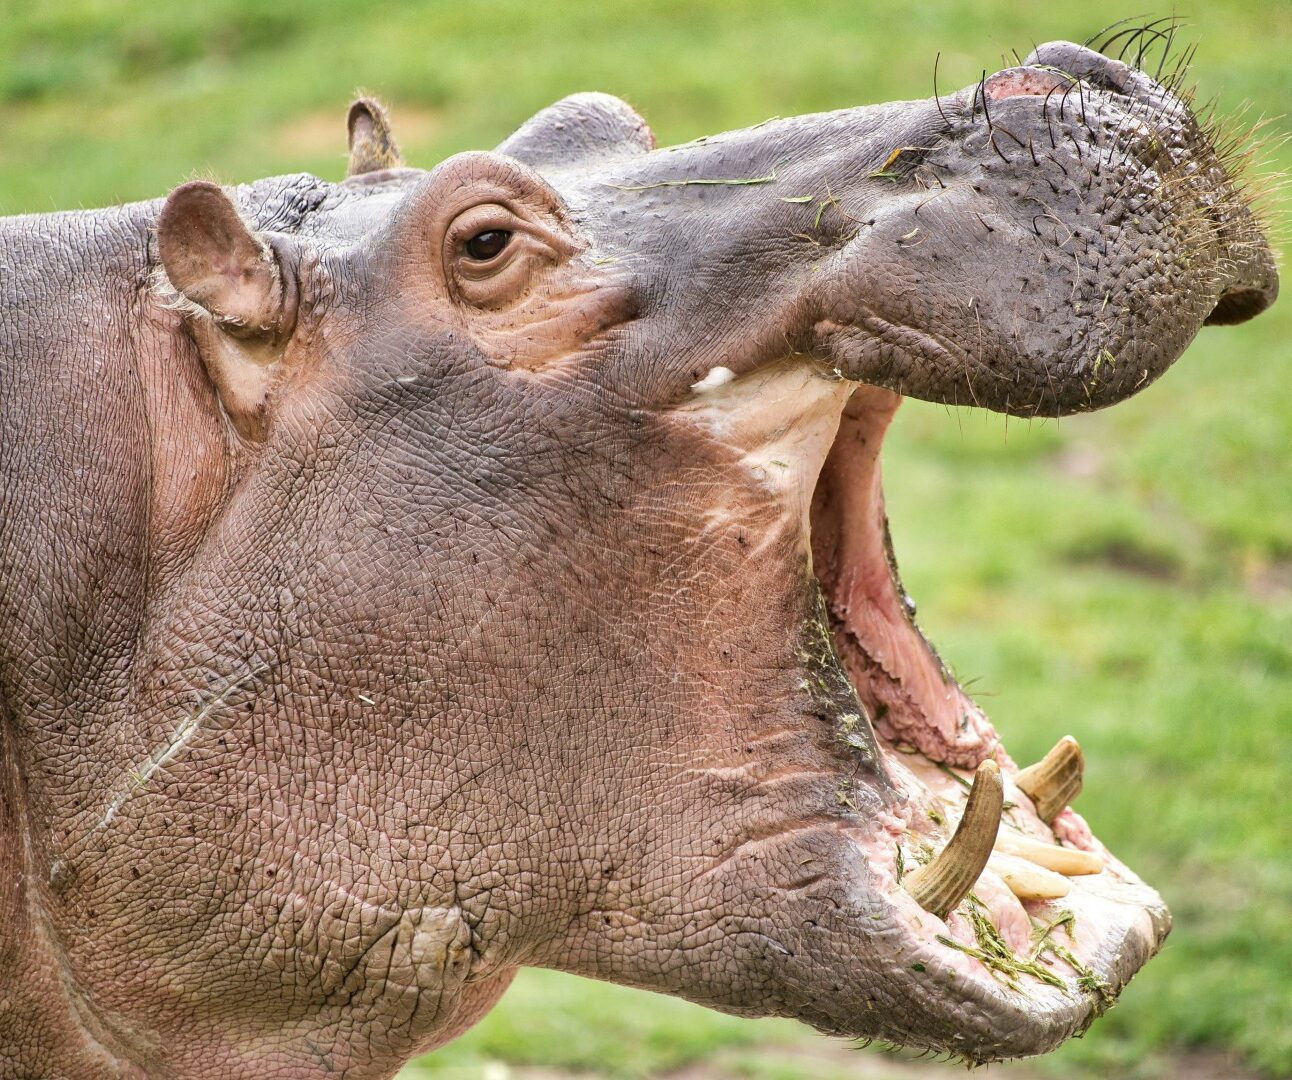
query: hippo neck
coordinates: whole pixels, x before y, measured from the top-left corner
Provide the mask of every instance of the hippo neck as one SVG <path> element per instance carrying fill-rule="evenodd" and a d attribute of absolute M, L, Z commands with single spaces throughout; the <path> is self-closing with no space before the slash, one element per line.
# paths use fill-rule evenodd
<path fill-rule="evenodd" d="M 0 422 L 6 435 L 0 441 L 0 545 L 7 554 L 0 583 L 0 742 L 4 742 L 0 792 L 0 923 L 10 928 L 9 947 L 0 951 L 0 972 L 12 993 L 31 994 L 43 1068 L 72 1075 L 115 1075 L 130 1043 L 95 1014 L 68 962 L 57 916 L 59 876 L 53 852 L 79 827 L 78 807 L 86 805 L 124 751 L 98 753 L 122 741 L 121 718 L 129 711 L 131 667 L 147 613 L 147 586 L 154 567 L 150 533 L 158 511 L 157 478 L 195 467 L 190 446 L 161 463 L 154 435 L 169 410 L 177 420 L 198 384 L 172 334 L 177 314 L 157 309 L 150 296 L 149 229 L 157 204 L 140 204 L 113 210 L 33 216 L 0 221 L 0 308 L 8 316 L 0 325 Z M 183 418 L 192 445 L 197 417 L 190 408 Z"/>

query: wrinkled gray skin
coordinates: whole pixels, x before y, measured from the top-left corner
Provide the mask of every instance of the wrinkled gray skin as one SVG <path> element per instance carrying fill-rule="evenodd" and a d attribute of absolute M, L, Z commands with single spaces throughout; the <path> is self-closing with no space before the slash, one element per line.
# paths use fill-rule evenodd
<path fill-rule="evenodd" d="M 586 94 L 538 115 L 495 153 L 459 155 L 429 172 L 396 167 L 332 184 L 301 174 L 228 191 L 272 255 L 264 309 L 221 317 L 199 202 L 210 193 L 176 192 L 165 275 L 157 248 L 161 202 L 3 221 L 0 323 L 0 734 L 0 1071 L 6 1076 L 384 1076 L 478 1020 L 522 964 L 546 966 L 664 991 L 742 1015 L 794 1015 L 826 1031 L 950 1050 L 977 1061 L 1045 1051 L 1084 1026 L 1096 1006 L 1086 995 L 1031 1000 L 991 981 L 913 973 L 899 925 L 853 840 L 898 799 L 866 723 L 839 738 L 838 715 L 859 708 L 833 654 L 811 649 L 820 611 L 800 521 L 772 513 L 729 447 L 681 415 L 695 383 L 720 364 L 740 376 L 781 361 L 931 400 L 1051 416 L 1111 404 L 1158 377 L 1206 322 L 1239 322 L 1273 301 L 1277 276 L 1261 235 L 1183 107 L 1144 76 L 1075 46 L 1049 45 L 1038 62 L 1084 78 L 1073 92 L 1047 93 L 1059 75 L 1036 65 L 989 80 L 990 128 L 978 92 L 781 120 L 663 151 L 622 102 Z M 453 224 L 478 205 L 501 206 L 529 246 L 502 271 L 475 272 Z M 1153 950 L 1156 934 L 1097 959 L 1098 973 L 1115 991 Z"/>

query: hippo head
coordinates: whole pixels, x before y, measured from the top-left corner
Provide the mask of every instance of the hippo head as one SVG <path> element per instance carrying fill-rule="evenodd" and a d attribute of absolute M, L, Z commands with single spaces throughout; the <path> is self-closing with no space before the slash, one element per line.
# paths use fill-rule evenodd
<path fill-rule="evenodd" d="M 115 902 L 128 908 L 213 885 L 199 941 L 191 906 L 149 908 L 154 933 L 194 943 L 191 982 L 169 969 L 178 1032 L 206 1031 L 205 1048 L 266 1041 L 281 1056 L 301 1032 L 317 1057 L 377 1072 L 449 1038 L 484 1012 L 520 965 L 549 967 L 668 993 L 739 1015 L 797 1017 L 826 1032 L 936 1049 L 978 1061 L 1043 1052 L 1087 1026 L 1163 941 L 1170 919 L 1160 899 L 1107 851 L 1067 805 L 1081 787 L 1081 752 L 1070 738 L 1022 772 L 920 632 L 895 570 L 880 490 L 879 445 L 902 396 L 1042 417 L 1112 405 L 1158 378 L 1204 324 L 1239 323 L 1272 303 L 1278 286 L 1272 256 L 1225 160 L 1172 86 L 1086 48 L 1055 42 L 957 94 L 791 118 L 659 150 L 644 122 L 618 99 L 584 93 L 543 110 L 493 153 L 462 153 L 426 172 L 402 166 L 379 108 L 363 100 L 351 111 L 352 177 L 335 186 L 303 177 L 228 191 L 196 181 L 175 190 L 156 219 L 158 320 L 178 364 L 198 364 L 225 435 L 185 513 L 171 518 L 180 557 L 156 561 L 161 590 L 138 694 L 156 725 L 147 786 L 128 786 L 101 817 L 100 843 L 130 821 L 136 846 L 156 814 L 199 842 L 160 846 L 143 883 L 122 879 Z"/>

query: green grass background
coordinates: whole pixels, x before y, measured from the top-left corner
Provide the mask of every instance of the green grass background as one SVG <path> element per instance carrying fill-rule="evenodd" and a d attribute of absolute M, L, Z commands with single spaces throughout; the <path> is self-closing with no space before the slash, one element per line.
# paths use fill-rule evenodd
<path fill-rule="evenodd" d="M 1102 415 L 1033 424 L 909 403 L 886 448 L 887 488 L 898 556 L 928 633 L 988 708 L 1017 758 L 1029 761 L 1070 731 L 1087 747 L 1089 777 L 1080 805 L 1105 840 L 1165 894 L 1177 917 L 1175 934 L 1107 1018 L 1038 1068 L 1055 1075 L 1172 1076 L 1174 1052 L 1216 1046 L 1269 1076 L 1292 1076 L 1292 323 L 1292 301 L 1244 328 L 1205 331 L 1174 371 L 1138 398 Z M 156 196 L 195 174 L 232 182 L 301 169 L 338 179 L 344 170 L 344 109 L 358 86 L 388 99 L 409 161 L 426 167 L 460 149 L 492 146 L 534 111 L 572 90 L 601 89 L 625 96 L 650 120 L 664 144 L 785 114 L 930 93 L 935 53 L 946 90 L 999 66 L 1002 52 L 1059 36 L 1081 39 L 1131 11 L 1103 0 L 1053 6 L 994 0 L 581 3 L 571 0 L 280 5 L 254 0 L 207 0 L 202 5 L 121 0 L 0 1 L 0 213 L 65 209 Z M 500 1062 L 644 1077 L 702 1062 L 731 1076 L 828 1076 L 833 1066 L 804 1064 L 821 1040 L 790 1022 L 741 1022 L 668 999 L 545 973 L 525 973 L 494 1014 L 456 1044 L 410 1068 L 409 1076 L 502 1076 Z M 1198 0 L 1178 7 L 1200 47 L 1194 73 L 1204 96 L 1281 118 L 1292 103 L 1292 3 Z M 1292 153 L 1275 148 L 1271 169 L 1287 169 Z"/>

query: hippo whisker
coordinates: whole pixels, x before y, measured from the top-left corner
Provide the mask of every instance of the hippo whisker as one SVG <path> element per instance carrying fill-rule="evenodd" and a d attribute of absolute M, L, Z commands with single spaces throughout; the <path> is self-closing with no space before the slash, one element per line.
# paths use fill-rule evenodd
<path fill-rule="evenodd" d="M 988 105 L 988 95 L 986 91 L 986 82 L 987 74 L 984 68 L 974 99 L 975 103 L 981 98 L 983 114 L 986 121 L 989 133 L 992 131 L 992 122 Z"/>
<path fill-rule="evenodd" d="M 1163 36 L 1160 31 L 1153 29 L 1164 23 L 1176 24 L 1180 21 L 1176 15 L 1159 17 L 1147 23 L 1121 30 L 1101 40 L 1094 50 L 1107 55 L 1113 44 L 1124 38 L 1117 59 L 1124 60 L 1126 52 L 1138 42 L 1145 34 L 1155 34 Z"/>
<path fill-rule="evenodd" d="M 1058 116 L 1061 123 L 1067 121 L 1066 112 L 1066 103 L 1071 92 L 1080 85 L 1080 80 L 1078 79 L 1069 83 L 1061 96 L 1058 109 Z"/>
<path fill-rule="evenodd" d="M 1053 87 L 1045 95 L 1042 101 L 1042 116 L 1046 124 L 1052 149 L 1057 150 L 1057 143 L 1054 136 L 1052 120 L 1049 114 L 1049 104 L 1051 96 L 1059 87 Z"/>
<path fill-rule="evenodd" d="M 1106 51 L 1094 42 L 1098 41 L 1103 42 L 1107 35 L 1116 30 L 1140 19 L 1140 15 L 1134 15 L 1117 20 L 1105 26 L 1089 36 L 1080 43 L 1082 47 L 1098 52 Z M 1033 52 L 1039 55 L 1039 49 L 1034 43 Z"/>
<path fill-rule="evenodd" d="M 940 60 L 940 50 L 935 56 L 933 67 L 933 99 L 938 112 L 943 122 L 945 128 L 949 129 L 952 125 L 945 112 L 942 106 L 941 99 L 938 88 L 938 68 Z"/>
<path fill-rule="evenodd" d="M 1174 19 L 1168 28 L 1166 41 L 1160 55 L 1154 74 L 1154 81 L 1161 83 L 1163 69 L 1167 61 L 1173 53 L 1176 34 L 1183 25 L 1183 21 L 1179 19 Z"/>
<path fill-rule="evenodd" d="M 1156 29 L 1148 30 L 1141 38 L 1139 44 L 1134 65 L 1138 69 L 1143 69 L 1145 55 L 1155 41 L 1164 43 L 1163 54 L 1170 47 L 1172 39 L 1170 34 Z M 1171 27 L 1175 25 L 1174 20 Z"/>
<path fill-rule="evenodd" d="M 1076 80 L 1076 87 L 1078 91 L 1081 116 L 1082 122 L 1088 133 L 1093 133 L 1087 117 L 1086 109 L 1084 83 L 1082 79 Z"/>
<path fill-rule="evenodd" d="M 1021 148 L 1027 145 L 1011 130 L 1003 124 L 999 123 L 997 125 L 997 129 L 1010 137 Z"/>
<path fill-rule="evenodd" d="M 1164 85 L 1168 92 L 1175 96 L 1179 96 L 1187 104 L 1191 101 L 1192 90 L 1183 90 L 1184 85 L 1195 58 L 1198 45 L 1194 44 L 1188 47 L 1180 58 L 1172 74 Z"/>

